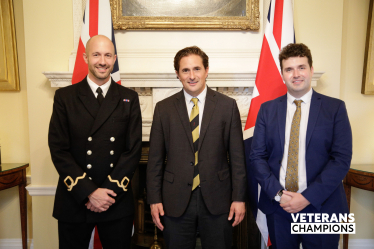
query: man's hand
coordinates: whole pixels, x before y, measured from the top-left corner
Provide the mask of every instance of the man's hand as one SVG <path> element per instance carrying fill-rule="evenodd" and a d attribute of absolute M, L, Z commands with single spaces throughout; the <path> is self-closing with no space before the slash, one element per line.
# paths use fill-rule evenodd
<path fill-rule="evenodd" d="M 89 200 L 90 201 L 86 203 L 87 209 L 90 209 L 91 211 L 98 212 L 102 212 L 107 210 L 111 205 L 115 203 L 115 200 L 111 197 L 108 195 L 115 197 L 117 194 L 113 191 L 109 189 L 103 188 L 98 188 L 92 193 L 88 196 Z"/>
<path fill-rule="evenodd" d="M 93 206 L 93 204 L 89 201 L 85 204 L 87 208 L 88 209 L 94 212 L 97 212 L 101 213 L 103 211 L 101 211 L 97 208 Z"/>
<path fill-rule="evenodd" d="M 284 190 L 279 203 L 282 204 L 289 202 L 292 198 L 290 195 L 285 195 L 284 192 L 286 190 Z"/>
<path fill-rule="evenodd" d="M 292 198 L 291 200 L 285 203 L 280 204 L 280 205 L 286 212 L 291 213 L 296 213 L 304 209 L 304 208 L 310 204 L 310 203 L 302 194 L 298 193 L 291 192 L 287 191 L 284 190 L 283 192 L 282 199 L 284 195 L 285 195 Z"/>
<path fill-rule="evenodd" d="M 151 209 L 151 213 L 154 224 L 162 231 L 163 231 L 164 227 L 161 223 L 159 215 L 164 216 L 164 212 L 162 203 L 155 203 L 157 204 L 152 204 L 150 205 Z"/>
<path fill-rule="evenodd" d="M 246 209 L 245 208 L 245 202 L 241 202 L 235 201 L 231 204 L 228 220 L 232 220 L 234 213 L 235 215 L 235 219 L 232 225 L 233 227 L 239 224 L 243 219 L 244 218 Z"/>

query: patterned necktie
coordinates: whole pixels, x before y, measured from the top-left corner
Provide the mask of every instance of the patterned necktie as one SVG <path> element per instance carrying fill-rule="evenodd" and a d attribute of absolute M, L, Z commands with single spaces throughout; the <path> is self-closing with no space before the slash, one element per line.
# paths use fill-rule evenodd
<path fill-rule="evenodd" d="M 295 100 L 294 102 L 297 107 L 292 120 L 290 136 L 288 154 L 287 166 L 286 175 L 286 187 L 285 185 L 286 190 L 293 192 L 297 192 L 299 188 L 298 185 L 298 170 L 299 148 L 299 135 L 301 115 L 301 104 L 302 100 Z"/>
<path fill-rule="evenodd" d="M 193 179 L 192 190 L 193 190 L 200 185 L 199 171 L 197 166 L 198 162 L 198 154 L 199 134 L 199 108 L 197 104 L 198 103 L 198 99 L 193 97 L 191 101 L 194 103 L 190 116 L 190 122 L 192 133 L 193 143 L 195 155 L 195 162 Z"/>
<path fill-rule="evenodd" d="M 99 105 L 101 105 L 104 99 L 104 97 L 102 93 L 104 92 L 102 90 L 99 86 L 96 91 L 98 94 L 97 98 Z"/>

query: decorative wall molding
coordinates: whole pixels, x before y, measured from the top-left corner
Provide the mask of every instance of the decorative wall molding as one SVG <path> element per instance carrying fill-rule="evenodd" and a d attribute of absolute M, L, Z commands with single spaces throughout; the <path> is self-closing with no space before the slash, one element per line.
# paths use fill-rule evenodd
<path fill-rule="evenodd" d="M 177 51 L 173 49 L 161 49 L 157 50 L 151 49 L 117 49 L 117 56 L 120 58 L 124 57 L 125 58 L 164 58 L 173 59 Z M 258 59 L 260 55 L 260 51 L 257 49 L 248 49 L 239 51 L 234 49 L 207 49 L 206 52 L 210 59 L 215 58 L 254 58 Z M 71 57 L 76 57 L 76 47 L 71 53 Z"/>
<path fill-rule="evenodd" d="M 174 73 L 120 73 L 124 86 L 131 88 L 136 88 L 140 89 L 145 87 L 152 88 L 160 88 L 181 87 L 181 84 Z M 245 88 L 253 88 L 255 84 L 256 72 L 251 72 L 247 73 L 209 73 L 207 83 L 210 87 L 233 88 L 237 87 L 238 89 L 245 90 Z M 55 72 L 51 71 L 42 73 L 50 80 L 51 87 L 63 87 L 71 85 L 72 72 Z M 312 86 L 316 86 L 317 82 L 324 72 L 314 72 L 312 80 Z"/>
<path fill-rule="evenodd" d="M 349 246 L 348 244 L 349 249 L 374 249 L 374 239 L 349 239 Z M 339 246 L 339 248 L 344 248 L 341 246 Z M 342 243 L 341 244 L 342 246 Z"/>
<path fill-rule="evenodd" d="M 120 72 L 124 69 L 134 72 L 147 70 L 155 70 L 163 72 L 173 70 L 173 60 L 175 55 L 178 50 L 174 49 L 128 49 L 120 48 L 121 44 L 117 44 L 117 58 L 119 62 Z M 232 67 L 236 68 L 240 67 L 244 67 L 244 70 L 256 70 L 259 60 L 260 54 L 260 50 L 256 49 L 205 49 L 205 51 L 209 57 L 210 64 L 214 69 L 219 70 L 223 68 Z M 69 57 L 69 71 L 73 71 L 76 58 L 77 46 L 76 44 Z M 150 66 L 146 64 L 150 62 Z"/>
<path fill-rule="evenodd" d="M 56 191 L 57 186 L 52 186 L 34 185 L 32 184 L 26 187 L 26 188 L 29 193 L 30 196 L 54 196 Z M 0 248 L 1 249 L 1 246 Z"/>
<path fill-rule="evenodd" d="M 0 249 L 22 249 L 22 239 L 0 239 Z M 28 247 L 29 249 L 33 249 L 33 241 L 32 239 L 28 239 Z"/>
<path fill-rule="evenodd" d="M 82 0 L 73 0 L 73 20 L 74 38 L 74 48 L 75 52 L 77 50 L 78 44 L 80 37 L 80 31 L 82 26 L 83 14 L 85 6 L 85 2 L 84 4 Z"/>
<path fill-rule="evenodd" d="M 157 102 L 176 93 L 182 89 L 182 85 L 176 77 L 175 73 L 155 73 L 151 72 L 145 73 L 135 73 L 120 73 L 123 85 L 134 90 L 139 94 L 139 98 L 141 109 L 143 122 L 142 127 L 143 141 L 148 141 L 152 122 L 154 108 Z M 256 72 L 242 73 L 238 72 L 236 73 L 209 73 L 207 80 L 207 85 L 217 91 L 233 98 L 237 101 L 243 127 L 244 127 L 248 112 L 255 84 Z M 72 72 L 43 72 L 45 76 L 49 79 L 52 87 L 63 87 L 71 85 Z M 324 72 L 315 72 L 312 79 L 312 86 L 316 86 L 319 79 Z"/>

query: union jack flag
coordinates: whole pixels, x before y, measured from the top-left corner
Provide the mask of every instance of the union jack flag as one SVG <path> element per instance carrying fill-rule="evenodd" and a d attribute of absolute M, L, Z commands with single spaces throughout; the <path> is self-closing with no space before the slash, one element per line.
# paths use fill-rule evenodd
<path fill-rule="evenodd" d="M 75 64 L 73 74 L 72 80 L 72 84 L 78 83 L 86 77 L 88 73 L 88 67 L 83 58 L 83 54 L 85 51 L 85 47 L 88 40 L 92 37 L 99 34 L 107 36 L 113 42 L 115 50 L 115 54 L 117 55 L 117 51 L 116 46 L 113 26 L 112 21 L 111 10 L 109 0 L 87 0 L 84 14 L 81 35 L 78 46 Z M 118 58 L 114 65 L 111 75 L 114 81 L 121 85 L 119 69 Z"/>
<path fill-rule="evenodd" d="M 278 57 L 281 49 L 290 43 L 295 43 L 295 39 L 293 23 L 293 11 L 292 0 L 271 0 L 268 13 L 266 26 L 255 83 L 252 98 L 244 131 L 244 140 L 247 165 L 247 172 L 251 171 L 248 160 L 250 151 L 255 124 L 258 112 L 262 103 L 276 98 L 285 94 L 287 89 L 282 79 L 280 65 Z M 267 246 L 271 246 L 266 220 L 266 216 L 257 207 L 261 187 L 259 186 L 252 173 L 247 173 L 250 205 L 258 227 Z"/>

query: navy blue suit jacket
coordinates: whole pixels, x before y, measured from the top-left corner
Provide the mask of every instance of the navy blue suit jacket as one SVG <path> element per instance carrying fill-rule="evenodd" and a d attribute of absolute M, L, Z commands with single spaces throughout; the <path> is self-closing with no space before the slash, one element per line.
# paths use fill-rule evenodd
<path fill-rule="evenodd" d="M 345 105 L 343 101 L 323 95 L 313 91 L 307 128 L 306 141 L 306 153 L 305 157 L 306 163 L 307 189 L 301 193 L 318 212 L 330 213 L 348 213 L 348 207 L 342 181 L 349 169 L 352 155 L 352 133 Z M 279 190 L 283 189 L 279 181 L 280 168 L 284 150 L 285 130 L 287 106 L 287 94 L 274 100 L 262 104 L 257 117 L 252 144 L 250 156 L 251 167 L 257 180 L 261 186 L 261 192 L 259 202 L 259 209 L 266 214 L 271 214 L 279 207 L 279 203 L 273 199 Z"/>

